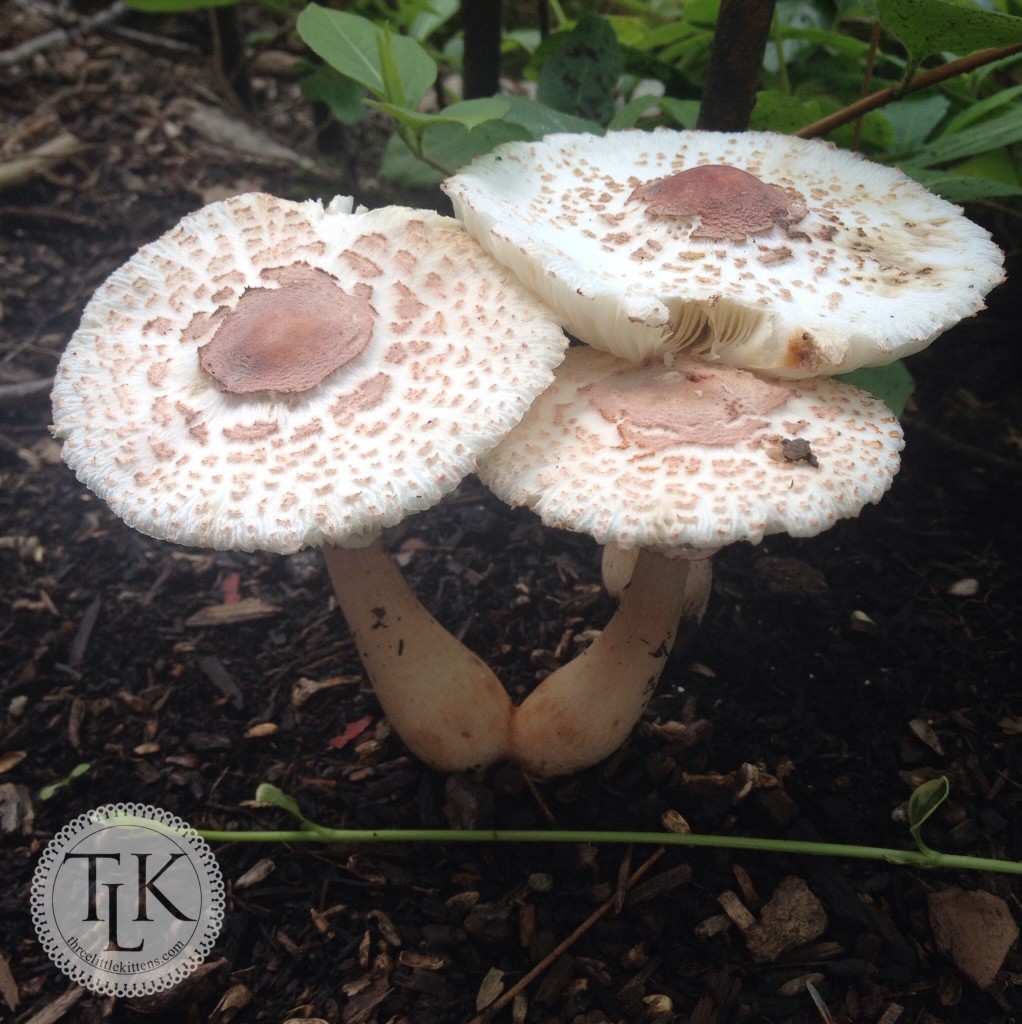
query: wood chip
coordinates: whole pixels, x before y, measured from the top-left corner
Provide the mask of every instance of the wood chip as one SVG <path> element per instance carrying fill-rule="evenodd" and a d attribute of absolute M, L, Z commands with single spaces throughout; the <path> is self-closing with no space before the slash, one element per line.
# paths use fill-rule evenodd
<path fill-rule="evenodd" d="M 282 609 L 257 598 L 247 598 L 228 604 L 212 605 L 202 609 L 185 620 L 184 625 L 188 627 L 214 627 L 248 622 L 258 620 L 279 614 Z"/>
<path fill-rule="evenodd" d="M 0 995 L 11 1011 L 16 1011 L 20 1002 L 18 988 L 6 958 L 0 953 Z"/>
<path fill-rule="evenodd" d="M 4 783 L 0 785 L 0 834 L 29 836 L 32 832 L 35 818 L 33 805 L 30 793 L 27 787 L 21 784 Z"/>
<path fill-rule="evenodd" d="M 275 735 L 279 732 L 279 727 L 276 723 L 268 722 L 259 723 L 247 729 L 243 735 L 245 739 L 256 739 L 263 738 Z"/>
<path fill-rule="evenodd" d="M 275 861 L 270 858 L 262 858 L 243 873 L 234 883 L 235 890 L 243 890 L 264 881 L 268 877 L 276 870 Z"/>
<path fill-rule="evenodd" d="M 27 751 L 11 751 L 0 755 L 0 774 L 4 774 L 14 768 L 24 760 L 27 756 Z"/>
<path fill-rule="evenodd" d="M 940 892 L 930 893 L 927 900 L 930 920 L 937 948 L 954 962 L 958 969 L 980 988 L 986 988 L 993 983 L 1010 948 L 1019 936 L 1019 930 L 1005 901 L 984 890 L 967 891 L 953 885 Z"/>
<path fill-rule="evenodd" d="M 62 1019 L 67 1012 L 72 1009 L 87 992 L 86 988 L 74 985 L 22 1024 L 53 1024 Z"/>
<path fill-rule="evenodd" d="M 741 931 L 746 932 L 757 923 L 755 918 L 749 910 L 743 904 L 737 894 L 730 890 L 726 890 L 717 896 L 717 901 L 721 906 L 727 916 Z"/>
<path fill-rule="evenodd" d="M 504 972 L 492 966 L 484 977 L 477 994 L 476 1001 L 476 1008 L 479 1012 L 490 1005 L 502 994 L 504 987 Z"/>
<path fill-rule="evenodd" d="M 789 876 L 778 885 L 768 903 L 762 908 L 760 920 L 745 932 L 746 944 L 754 959 L 760 963 L 773 962 L 784 952 L 817 939 L 827 927 L 828 919 L 822 904 L 809 888 L 804 880 L 795 876 Z"/>

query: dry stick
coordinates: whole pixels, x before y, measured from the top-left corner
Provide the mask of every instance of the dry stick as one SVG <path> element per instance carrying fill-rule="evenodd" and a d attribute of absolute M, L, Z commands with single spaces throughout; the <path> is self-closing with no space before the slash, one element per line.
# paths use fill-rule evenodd
<path fill-rule="evenodd" d="M 755 102 L 760 70 L 772 23 L 775 0 L 722 0 L 717 20 L 711 53 L 696 128 L 714 131 L 745 131 Z"/>
<path fill-rule="evenodd" d="M 1022 52 L 1022 43 L 1006 47 L 982 50 L 918 75 L 903 87 L 887 87 L 794 132 L 797 137 L 810 138 L 820 136 L 900 97 Z"/>
<path fill-rule="evenodd" d="M 554 962 L 606 914 L 615 907 L 617 896 L 616 892 L 606 900 L 565 939 L 538 963 L 511 988 L 470 1021 L 469 1024 L 483 1024 L 510 1002 L 541 973 Z M 630 888 L 646 874 L 666 851 L 666 847 L 658 847 L 625 882 L 625 888 Z"/>

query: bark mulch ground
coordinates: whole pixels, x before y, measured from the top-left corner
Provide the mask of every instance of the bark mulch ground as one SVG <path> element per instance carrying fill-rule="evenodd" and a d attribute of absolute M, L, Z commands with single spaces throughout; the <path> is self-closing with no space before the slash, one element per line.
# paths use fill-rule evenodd
<path fill-rule="evenodd" d="M 836 1021 L 995 1023 L 1022 1015 L 1022 963 L 1014 940 L 1020 884 L 1005 874 L 924 873 L 884 863 L 717 851 L 570 845 L 218 846 L 228 890 L 228 916 L 213 955 L 192 980 L 165 997 L 121 1002 L 68 985 L 33 937 L 28 890 L 36 859 L 49 838 L 80 812 L 116 800 L 156 804 L 206 829 L 288 827 L 284 814 L 252 803 L 257 784 L 270 781 L 295 798 L 308 817 L 338 827 L 485 827 L 661 830 L 679 814 L 697 831 L 912 848 L 903 807 L 914 786 L 944 774 L 952 795 L 926 827 L 926 842 L 942 851 L 1022 859 L 1019 661 L 1022 595 L 1017 509 L 1022 498 L 1022 414 L 1015 347 L 1022 308 L 1017 287 L 1000 289 L 986 314 L 959 327 L 910 364 L 919 388 L 905 417 L 904 469 L 884 502 L 810 542 L 778 538 L 721 553 L 706 620 L 673 654 L 657 695 L 629 742 L 607 762 L 574 777 L 535 785 L 511 767 L 445 778 L 412 759 L 389 729 L 364 678 L 317 556 L 240 555 L 176 548 L 130 532 L 72 478 L 49 434 L 48 379 L 92 289 L 137 247 L 204 202 L 238 190 L 265 189 L 293 197 L 352 191 L 371 206 L 390 199 L 364 156 L 376 144 L 373 127 L 351 130 L 329 162 L 315 162 L 317 128 L 272 40 L 254 64 L 255 105 L 277 151 L 230 102 L 208 59 L 204 23 L 122 17 L 85 33 L 50 8 L 18 3 L 0 14 L 5 61 L 0 61 L 0 296 L 0 815 L 4 883 L 0 893 L 0 1003 L 15 1021 L 207 1021 L 467 1022 L 487 1005 L 498 1022 L 819 1022 L 805 983 L 811 980 Z M 517 698 L 574 652 L 614 610 L 599 586 L 598 551 L 588 539 L 544 530 L 531 515 L 510 512 L 471 479 L 439 507 L 405 522 L 388 540 L 417 593 L 443 623 L 494 666 Z M 538 964 L 545 965 L 513 1000 L 504 997 Z M 31 53 L 44 31 L 68 33 Z"/>

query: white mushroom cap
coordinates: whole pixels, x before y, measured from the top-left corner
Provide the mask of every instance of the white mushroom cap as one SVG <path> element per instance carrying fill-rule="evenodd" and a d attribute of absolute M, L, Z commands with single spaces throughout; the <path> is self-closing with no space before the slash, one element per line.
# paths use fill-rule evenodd
<path fill-rule="evenodd" d="M 566 342 L 552 315 L 451 218 L 397 207 L 351 213 L 351 199 L 298 203 L 252 193 L 209 205 L 139 251 L 97 290 L 59 365 L 53 394 L 54 428 L 68 465 L 130 525 L 151 536 L 220 549 L 293 551 L 309 545 L 365 543 L 378 530 L 433 504 L 476 467 L 476 458 L 503 437 L 550 381 Z"/>
<path fill-rule="evenodd" d="M 481 462 L 480 477 L 505 503 L 532 508 L 546 525 L 592 534 L 598 542 L 694 555 L 740 540 L 757 542 L 767 534 L 782 532 L 801 537 L 813 536 L 881 498 L 897 473 L 903 440 L 898 420 L 880 400 L 830 377 L 799 380 L 764 379 L 743 370 L 684 357 L 651 359 L 639 366 L 582 345 L 569 350 L 552 386 L 534 403 L 519 425 Z"/>
<path fill-rule="evenodd" d="M 731 133 L 662 130 L 611 132 L 604 136 L 556 134 L 537 142 L 508 142 L 443 183 L 459 218 L 488 249 L 560 312 L 569 331 L 586 342 L 635 361 L 666 351 L 687 350 L 704 358 L 791 378 L 827 374 L 887 363 L 923 348 L 946 328 L 983 308 L 983 296 L 1003 279 L 1002 255 L 984 230 L 903 174 L 822 142 L 763 132 Z"/>

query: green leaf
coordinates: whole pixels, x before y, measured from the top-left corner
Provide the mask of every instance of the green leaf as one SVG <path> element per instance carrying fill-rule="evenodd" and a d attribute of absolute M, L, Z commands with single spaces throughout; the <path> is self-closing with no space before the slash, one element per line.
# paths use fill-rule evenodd
<path fill-rule="evenodd" d="M 700 102 L 695 100 L 681 100 L 670 97 L 646 96 L 632 100 L 616 111 L 607 128 L 611 130 L 620 130 L 634 127 L 644 116 L 650 117 L 649 111 L 658 111 L 663 115 L 667 115 L 670 121 L 683 128 L 694 128 L 698 117 Z"/>
<path fill-rule="evenodd" d="M 614 92 L 618 79 L 624 68 L 624 57 L 612 27 L 606 19 L 592 14 L 583 16 L 572 31 L 564 35 L 559 44 L 543 65 L 539 75 L 537 99 L 556 110 L 604 123 L 609 122 L 614 110 Z"/>
<path fill-rule="evenodd" d="M 922 146 L 947 113 L 951 101 L 945 96 L 936 92 L 928 95 L 908 97 L 900 101 L 888 104 L 884 108 L 884 113 L 892 125 L 894 136 L 894 149 L 900 153 L 907 153 Z"/>
<path fill-rule="evenodd" d="M 486 153 L 502 142 L 531 139 L 532 135 L 522 127 L 502 120 L 483 122 L 471 131 L 458 124 L 437 124 L 426 129 L 422 138 L 424 154 L 438 167 L 418 158 L 397 134 L 390 139 L 384 151 L 379 173 L 385 179 L 410 188 L 426 188 L 433 187 L 476 156 Z"/>
<path fill-rule="evenodd" d="M 910 165 L 901 165 L 901 169 L 908 175 L 949 201 L 961 204 L 999 197 L 1013 197 L 1022 196 L 1022 185 L 996 179 L 958 174 L 948 171 L 935 171 Z"/>
<path fill-rule="evenodd" d="M 296 801 L 277 787 L 268 783 L 261 783 L 256 790 L 255 799 L 261 802 L 268 803 L 285 811 L 304 823 L 307 822 Z"/>
<path fill-rule="evenodd" d="M 1012 45 L 1022 41 L 1022 19 L 969 5 L 964 6 L 949 0 L 876 0 L 882 26 L 899 39 L 916 63 L 937 52 L 967 53 L 979 49 Z"/>
<path fill-rule="evenodd" d="M 412 107 L 416 106 L 436 79 L 437 65 L 421 45 L 411 38 L 393 33 L 357 15 L 327 9 L 311 2 L 299 15 L 296 26 L 299 35 L 310 49 L 337 71 L 359 83 L 380 99 L 395 102 L 400 99 L 388 93 L 381 60 L 379 38 L 388 38 L 404 96 L 404 103 Z"/>
<path fill-rule="evenodd" d="M 943 131 L 941 135 L 950 135 L 958 132 L 993 113 L 1001 107 L 1013 102 L 1022 92 L 1022 85 L 1016 85 L 1002 90 L 984 99 L 971 103 L 952 118 Z"/>
<path fill-rule="evenodd" d="M 771 90 L 765 90 L 757 93 L 757 100 L 750 119 L 750 128 L 791 134 L 803 127 L 837 110 L 839 105 L 836 101 L 823 97 L 805 98 L 789 95 Z M 889 122 L 882 112 L 876 111 L 869 114 L 863 119 L 861 140 L 875 150 L 888 151 L 894 142 L 894 132 Z M 828 136 L 839 145 L 852 146 L 854 125 L 843 125 Z"/>
<path fill-rule="evenodd" d="M 126 7 L 147 13 L 179 13 L 216 7 L 224 7 L 233 5 L 238 0 L 126 0 Z"/>
<path fill-rule="evenodd" d="M 908 802 L 908 814 L 910 831 L 917 832 L 926 821 L 946 800 L 950 791 L 948 779 L 943 776 L 924 782 L 912 792 Z"/>
<path fill-rule="evenodd" d="M 908 399 L 915 390 L 915 381 L 902 362 L 898 361 L 885 366 L 861 368 L 850 373 L 837 376 L 836 379 L 857 387 L 881 399 L 899 418 L 903 413 Z"/>
<path fill-rule="evenodd" d="M 509 104 L 505 120 L 522 127 L 527 130 L 532 138 L 538 139 L 547 134 L 562 132 L 603 134 L 604 128 L 598 122 L 563 113 L 535 100 L 522 96 L 505 97 Z"/>
<path fill-rule="evenodd" d="M 500 96 L 474 99 L 451 104 L 439 113 L 423 113 L 385 102 L 369 101 L 369 105 L 388 113 L 397 121 L 413 129 L 417 134 L 434 125 L 445 124 L 457 124 L 471 130 L 486 122 L 501 119 L 507 112 L 510 105 L 507 97 Z"/>
<path fill-rule="evenodd" d="M 327 65 L 319 65 L 301 79 L 301 88 L 303 96 L 310 101 L 325 103 L 336 120 L 346 125 L 352 125 L 358 123 L 364 115 L 365 107 L 363 102 L 364 90 L 357 82 L 341 74 Z"/>
<path fill-rule="evenodd" d="M 906 162 L 917 166 L 928 167 L 938 164 L 946 164 L 992 150 L 999 149 L 1022 141 L 1022 117 L 1017 109 L 1013 108 L 999 115 L 950 135 L 945 134 L 931 141 L 925 146 L 906 157 Z"/>

